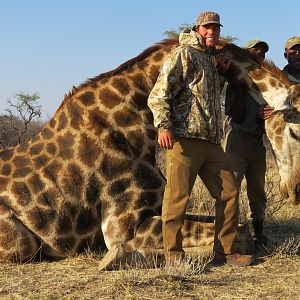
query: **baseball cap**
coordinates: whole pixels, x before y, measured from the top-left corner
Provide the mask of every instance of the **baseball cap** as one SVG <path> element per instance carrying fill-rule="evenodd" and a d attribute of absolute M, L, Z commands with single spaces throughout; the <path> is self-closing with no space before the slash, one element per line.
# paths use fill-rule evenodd
<path fill-rule="evenodd" d="M 287 41 L 285 45 L 286 50 L 287 49 L 290 49 L 294 46 L 300 44 L 300 37 L 296 36 L 292 36 L 294 37 L 290 37 Z"/>
<path fill-rule="evenodd" d="M 217 24 L 221 26 L 223 26 L 220 23 L 220 18 L 219 14 L 218 14 L 214 12 L 208 11 L 209 12 L 204 12 L 200 14 L 197 18 L 196 23 L 196 25 L 203 25 L 201 26 L 214 23 L 212 24 Z"/>
<path fill-rule="evenodd" d="M 248 49 L 253 48 L 259 44 L 261 44 L 264 48 L 266 53 L 269 49 L 269 45 L 265 42 L 261 40 L 257 39 L 251 39 L 253 40 L 249 40 L 245 45 L 245 49 L 246 48 Z"/>

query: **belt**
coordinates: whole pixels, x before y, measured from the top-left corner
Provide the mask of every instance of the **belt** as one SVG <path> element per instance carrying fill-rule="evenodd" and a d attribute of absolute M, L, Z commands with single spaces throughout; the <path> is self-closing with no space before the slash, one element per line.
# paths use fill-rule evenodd
<path fill-rule="evenodd" d="M 242 137 L 250 139 L 259 141 L 262 140 L 263 136 L 263 134 L 253 133 L 248 132 L 240 129 L 233 129 L 233 132 L 240 136 L 242 136 Z"/>

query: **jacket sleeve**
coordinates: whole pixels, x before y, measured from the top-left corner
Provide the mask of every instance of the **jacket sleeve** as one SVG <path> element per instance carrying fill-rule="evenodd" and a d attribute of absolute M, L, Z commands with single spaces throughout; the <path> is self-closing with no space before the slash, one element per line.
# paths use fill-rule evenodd
<path fill-rule="evenodd" d="M 191 56 L 187 48 L 177 48 L 167 59 L 163 65 L 161 71 L 155 84 L 149 96 L 148 101 L 148 105 L 151 110 L 153 114 L 154 120 L 154 126 L 160 129 L 158 130 L 160 131 L 168 129 L 172 130 L 172 123 L 170 117 L 170 113 L 172 101 L 181 90 L 185 84 L 186 79 L 186 75 L 191 71 L 192 64 L 190 63 L 191 59 Z"/>

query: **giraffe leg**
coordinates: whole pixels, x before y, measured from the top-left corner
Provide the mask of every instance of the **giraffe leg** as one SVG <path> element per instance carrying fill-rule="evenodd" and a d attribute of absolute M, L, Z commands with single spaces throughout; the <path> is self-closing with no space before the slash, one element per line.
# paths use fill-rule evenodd
<path fill-rule="evenodd" d="M 143 222 L 136 232 L 135 238 L 125 243 L 118 243 L 111 247 L 102 260 L 99 265 L 99 270 L 109 270 L 118 269 L 121 267 L 160 267 L 164 262 L 164 256 L 162 234 L 162 225 L 161 218 L 157 216 L 149 218 Z M 190 258 L 197 258 L 210 255 L 213 251 L 214 235 L 214 223 L 212 217 L 192 216 L 187 216 L 182 229 L 183 244 L 183 248 L 186 254 Z M 249 228 L 246 224 L 240 224 L 238 228 L 238 234 L 233 246 L 234 250 L 242 254 L 247 254 L 251 252 L 251 235 Z"/>
<path fill-rule="evenodd" d="M 36 254 L 39 249 L 39 244 L 36 238 L 14 215 L 9 209 L 4 206 L 5 205 L 0 204 L 0 262 L 24 262 L 32 258 Z"/>
<path fill-rule="evenodd" d="M 162 226 L 161 217 L 157 216 L 146 219 L 139 227 L 135 235 L 135 238 L 125 243 L 120 243 L 113 245 L 103 258 L 99 265 L 99 270 L 108 270 L 117 269 L 121 267 L 158 267 L 164 263 L 164 257 L 162 231 Z M 183 246 L 186 253 L 192 257 L 199 256 L 199 249 L 203 250 L 207 252 L 208 247 L 211 251 L 214 238 L 214 224 L 212 220 L 207 218 L 204 223 L 201 217 L 195 221 L 188 217 L 185 221 L 182 231 L 183 239 Z"/>

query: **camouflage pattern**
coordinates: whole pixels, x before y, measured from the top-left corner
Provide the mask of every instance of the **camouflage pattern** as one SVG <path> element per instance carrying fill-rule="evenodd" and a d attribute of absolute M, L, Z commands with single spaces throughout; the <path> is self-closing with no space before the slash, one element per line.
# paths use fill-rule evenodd
<path fill-rule="evenodd" d="M 290 49 L 294 46 L 300 44 L 300 37 L 296 36 L 292 36 L 294 37 L 290 37 L 287 41 L 285 45 L 286 50 L 287 49 Z"/>
<path fill-rule="evenodd" d="M 208 11 L 210 12 L 204 12 L 200 14 L 197 18 L 196 23 L 196 25 L 201 25 L 203 26 L 209 24 L 217 24 L 221 26 L 223 26 L 220 23 L 220 18 L 219 14 L 215 13 L 216 12 L 212 12 Z"/>
<path fill-rule="evenodd" d="M 212 61 L 212 56 L 209 50 L 203 43 L 200 35 L 192 30 L 190 33 L 181 33 L 179 38 L 180 46 L 175 49 L 167 59 L 163 66 L 160 74 L 154 87 L 151 92 L 148 100 L 148 104 L 153 113 L 154 119 L 154 124 L 160 131 L 168 129 L 174 132 L 175 137 L 196 138 L 203 139 L 213 143 L 219 144 L 222 134 L 222 125 L 219 77 L 215 67 Z"/>

